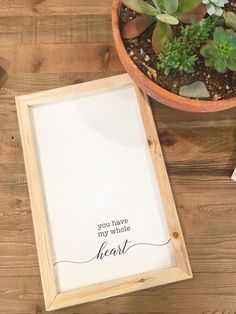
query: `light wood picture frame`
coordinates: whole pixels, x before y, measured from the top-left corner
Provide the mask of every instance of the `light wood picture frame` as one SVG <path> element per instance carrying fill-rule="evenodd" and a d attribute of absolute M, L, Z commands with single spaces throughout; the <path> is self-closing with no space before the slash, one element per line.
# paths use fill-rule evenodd
<path fill-rule="evenodd" d="M 30 198 L 34 228 L 42 283 L 46 307 L 48 311 L 79 304 L 126 293 L 187 279 L 192 278 L 192 274 L 187 252 L 168 176 L 152 112 L 148 98 L 140 89 L 135 86 L 133 82 L 127 74 L 120 75 L 95 81 L 50 90 L 16 97 L 16 104 L 23 150 Z M 170 267 L 142 272 L 78 288 L 70 289 L 67 291 L 60 291 L 58 284 L 57 274 L 55 270 L 55 264 L 54 249 L 52 244 L 51 225 L 49 218 L 48 207 L 45 200 L 45 188 L 42 177 L 40 160 L 37 145 L 37 141 L 33 124 L 32 113 L 33 108 L 37 108 L 46 104 L 54 103 L 54 111 L 57 107 L 55 103 L 64 101 L 84 95 L 89 95 L 97 92 L 101 93 L 118 88 L 119 90 L 128 86 L 134 88 L 136 93 L 138 107 L 145 132 L 147 146 L 149 150 L 154 173 L 157 183 L 157 188 L 160 192 L 170 240 L 171 250 L 173 250 L 175 261 L 175 265 Z"/>

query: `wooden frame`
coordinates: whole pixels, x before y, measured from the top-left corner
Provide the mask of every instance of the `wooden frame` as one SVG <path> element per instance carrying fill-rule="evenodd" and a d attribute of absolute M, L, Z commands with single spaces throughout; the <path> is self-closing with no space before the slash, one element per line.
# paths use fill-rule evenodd
<path fill-rule="evenodd" d="M 37 93 L 29 95 L 16 97 L 16 103 L 23 149 L 31 204 L 40 269 L 45 300 L 46 307 L 49 311 L 90 301 L 152 287 L 177 281 L 191 278 L 192 274 L 184 241 L 165 165 L 150 105 L 147 96 L 143 94 L 141 90 L 137 88 L 136 89 L 140 110 L 142 116 L 151 155 L 160 189 L 170 236 L 174 250 L 176 261 L 176 267 L 172 267 L 167 269 L 149 272 L 110 281 L 83 288 L 72 290 L 67 292 L 59 293 L 57 288 L 48 225 L 47 215 L 42 190 L 42 186 L 38 162 L 37 162 L 35 146 L 30 117 L 30 107 L 36 105 L 58 100 L 63 98 L 70 97 L 83 93 L 105 90 L 114 87 L 121 87 L 133 83 L 127 74 L 90 82 Z"/>

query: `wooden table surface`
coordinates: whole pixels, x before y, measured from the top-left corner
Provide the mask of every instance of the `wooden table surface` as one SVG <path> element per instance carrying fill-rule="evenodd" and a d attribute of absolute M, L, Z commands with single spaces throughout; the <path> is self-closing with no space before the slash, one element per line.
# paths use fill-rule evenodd
<path fill-rule="evenodd" d="M 111 0 L 0 0 L 0 76 L 0 258 L 0 314 L 41 314 L 45 313 L 27 186 L 14 97 L 18 95 L 58 87 L 121 73 L 124 72 L 114 49 L 111 30 Z M 175 111 L 153 102 L 153 110 L 162 145 L 194 275 L 193 280 L 150 289 L 99 301 L 55 312 L 71 314 L 214 314 L 236 314 L 236 184 L 229 179 L 236 164 L 236 109 L 214 114 L 193 114 Z"/>

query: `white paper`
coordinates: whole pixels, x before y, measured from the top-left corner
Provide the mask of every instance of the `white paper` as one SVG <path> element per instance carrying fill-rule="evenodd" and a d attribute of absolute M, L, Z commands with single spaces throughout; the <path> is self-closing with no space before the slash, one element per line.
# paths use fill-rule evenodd
<path fill-rule="evenodd" d="M 236 181 L 236 167 L 231 177 L 232 180 L 235 181 Z"/>
<path fill-rule="evenodd" d="M 168 267 L 175 265 L 175 261 L 169 237 L 161 199 L 155 176 L 135 93 L 134 87 L 131 85 L 124 88 L 115 88 L 107 91 L 84 95 L 61 102 L 32 106 L 31 112 L 41 171 L 50 229 L 58 287 L 61 292 L 131 275 Z"/>

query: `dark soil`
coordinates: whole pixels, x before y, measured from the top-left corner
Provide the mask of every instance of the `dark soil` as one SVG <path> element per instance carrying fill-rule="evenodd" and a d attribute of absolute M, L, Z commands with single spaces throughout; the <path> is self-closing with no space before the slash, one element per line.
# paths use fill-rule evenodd
<path fill-rule="evenodd" d="M 227 99 L 236 96 L 236 72 L 227 71 L 226 73 L 219 73 L 213 69 L 205 66 L 204 60 L 199 54 L 199 61 L 195 68 L 195 72 L 191 74 L 172 70 L 167 77 L 162 70 L 157 70 L 156 67 L 158 57 L 152 49 L 151 38 L 154 25 L 152 25 L 151 27 L 136 39 L 123 39 L 124 44 L 129 55 L 132 60 L 143 73 L 152 80 L 165 89 L 166 89 L 173 93 L 178 94 L 181 86 L 190 84 L 196 81 L 204 81 L 211 96 L 207 100 L 212 100 Z M 125 22 L 134 18 L 137 14 L 123 5 L 121 6 L 120 23 L 121 29 Z M 231 0 L 225 7 L 225 11 L 232 11 L 236 13 L 236 0 Z M 176 26 L 174 30 L 174 34 L 178 33 L 178 26 Z"/>

